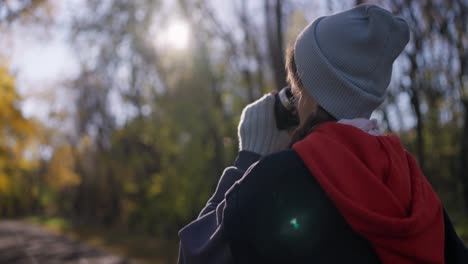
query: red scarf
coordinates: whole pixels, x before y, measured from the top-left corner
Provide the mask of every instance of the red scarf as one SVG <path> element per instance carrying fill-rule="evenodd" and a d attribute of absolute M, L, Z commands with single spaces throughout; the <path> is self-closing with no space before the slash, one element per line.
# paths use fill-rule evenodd
<path fill-rule="evenodd" d="M 367 238 L 383 263 L 399 264 L 414 263 L 444 263 L 444 231 L 443 212 L 440 200 L 420 170 L 415 160 L 402 146 L 399 139 L 395 136 L 373 136 L 349 125 L 332 123 L 322 125 L 303 140 L 294 144 L 293 149 L 297 152 L 313 175 L 354 231 Z"/>

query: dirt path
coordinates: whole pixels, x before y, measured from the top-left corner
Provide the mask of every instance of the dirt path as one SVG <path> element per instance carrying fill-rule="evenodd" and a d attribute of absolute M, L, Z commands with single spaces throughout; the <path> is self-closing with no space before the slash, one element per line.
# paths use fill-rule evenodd
<path fill-rule="evenodd" d="M 24 222 L 18 221 L 0 221 L 0 264 L 57 264 L 61 263 L 70 264 L 131 264 L 126 260 L 119 257 L 107 254 L 99 250 L 94 249 L 79 242 L 71 240 L 65 237 L 54 234 L 38 226 Z"/>

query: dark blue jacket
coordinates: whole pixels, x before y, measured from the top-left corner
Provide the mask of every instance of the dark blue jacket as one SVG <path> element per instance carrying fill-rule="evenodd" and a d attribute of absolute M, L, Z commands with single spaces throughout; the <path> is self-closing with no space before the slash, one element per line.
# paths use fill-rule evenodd
<path fill-rule="evenodd" d="M 179 264 L 201 263 L 206 264 L 215 263 L 219 264 L 230 263 L 380 263 L 379 259 L 371 247 L 368 241 L 353 231 L 318 184 L 298 155 L 292 150 L 287 150 L 266 157 L 259 161 L 260 156 L 254 153 L 244 151 L 240 152 L 233 167 L 228 167 L 221 176 L 217 189 L 197 219 L 179 231 L 180 245 Z M 468 263 L 468 251 L 456 234 L 447 215 L 445 213 L 445 255 L 446 263 Z"/>

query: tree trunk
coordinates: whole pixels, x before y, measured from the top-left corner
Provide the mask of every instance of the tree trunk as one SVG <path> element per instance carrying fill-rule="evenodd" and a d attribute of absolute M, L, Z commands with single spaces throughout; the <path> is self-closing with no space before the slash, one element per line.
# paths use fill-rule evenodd
<path fill-rule="evenodd" d="M 271 0 L 265 0 L 265 7 L 266 29 L 269 53 L 270 54 L 271 64 L 273 71 L 276 89 L 277 90 L 281 89 L 287 85 L 286 80 L 286 75 L 284 57 L 283 38 L 284 40 L 282 9 L 283 8 L 281 0 L 276 0 L 273 4 Z"/>
<path fill-rule="evenodd" d="M 464 115 L 464 125 L 463 132 L 461 138 L 460 161 L 459 171 L 459 175 L 462 185 L 463 194 L 464 202 L 464 208 L 465 214 L 468 214 L 468 98 L 466 98 L 462 100 L 465 112 Z"/>
<path fill-rule="evenodd" d="M 411 103 L 415 112 L 417 123 L 416 130 L 417 128 L 417 144 L 416 148 L 419 164 L 422 170 L 424 171 L 425 166 L 424 147 L 423 123 L 421 110 L 420 105 L 420 100 L 419 95 L 417 91 L 417 89 L 413 89 L 413 91 L 411 97 Z"/>

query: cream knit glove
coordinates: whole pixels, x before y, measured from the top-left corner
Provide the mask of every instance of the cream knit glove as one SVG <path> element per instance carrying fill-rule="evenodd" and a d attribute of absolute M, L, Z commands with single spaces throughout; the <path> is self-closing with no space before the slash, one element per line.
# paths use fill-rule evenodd
<path fill-rule="evenodd" d="M 268 94 L 245 107 L 242 113 L 238 128 L 239 146 L 240 151 L 244 150 L 254 152 L 264 156 L 287 148 L 290 143 L 291 139 L 286 131 L 281 131 L 277 129 L 274 113 L 275 96 L 272 94 Z"/>

